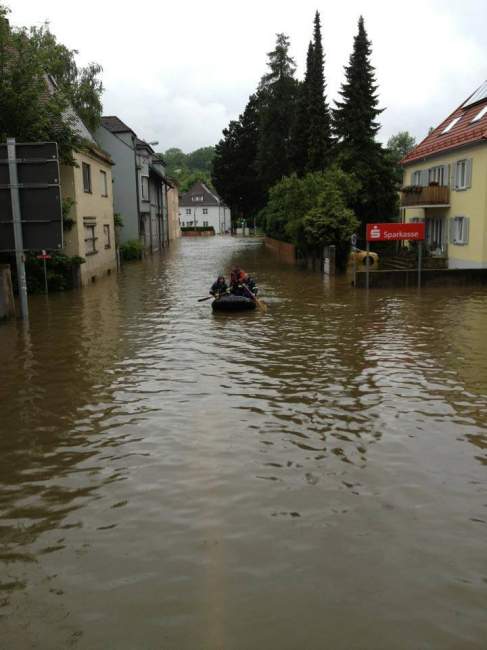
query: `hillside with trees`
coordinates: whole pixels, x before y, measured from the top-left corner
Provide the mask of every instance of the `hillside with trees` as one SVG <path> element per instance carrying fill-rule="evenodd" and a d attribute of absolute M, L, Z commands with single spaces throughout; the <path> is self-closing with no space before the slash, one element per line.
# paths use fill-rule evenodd
<path fill-rule="evenodd" d="M 182 192 L 187 191 L 196 181 L 201 181 L 207 184 L 208 186 L 213 187 L 211 178 L 212 166 L 215 153 L 215 147 L 210 146 L 197 149 L 190 153 L 186 154 L 179 148 L 171 148 L 165 151 L 162 155 L 166 163 L 167 175 L 177 181 Z"/>

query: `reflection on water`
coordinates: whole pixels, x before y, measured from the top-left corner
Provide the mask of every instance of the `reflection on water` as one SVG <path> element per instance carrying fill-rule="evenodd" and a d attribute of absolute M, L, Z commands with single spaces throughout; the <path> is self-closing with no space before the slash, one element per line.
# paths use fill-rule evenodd
<path fill-rule="evenodd" d="M 325 284 L 321 277 L 279 263 L 252 240 L 217 239 L 179 242 L 164 258 L 126 266 L 120 278 L 109 278 L 82 292 L 32 298 L 30 328 L 12 322 L 0 325 L 0 647 L 10 648 L 239 648 L 483 648 L 487 637 L 486 604 L 487 464 L 487 294 L 480 290 L 355 293 L 345 280 Z M 212 314 L 209 303 L 198 303 L 214 277 L 237 261 L 256 275 L 269 308 L 268 313 Z"/>

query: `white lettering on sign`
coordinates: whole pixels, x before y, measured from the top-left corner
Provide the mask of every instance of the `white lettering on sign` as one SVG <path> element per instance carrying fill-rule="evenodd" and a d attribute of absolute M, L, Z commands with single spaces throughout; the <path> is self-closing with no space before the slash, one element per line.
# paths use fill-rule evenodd
<path fill-rule="evenodd" d="M 371 239 L 377 239 L 381 237 L 381 230 L 376 226 L 374 226 L 370 231 L 370 235 Z"/>

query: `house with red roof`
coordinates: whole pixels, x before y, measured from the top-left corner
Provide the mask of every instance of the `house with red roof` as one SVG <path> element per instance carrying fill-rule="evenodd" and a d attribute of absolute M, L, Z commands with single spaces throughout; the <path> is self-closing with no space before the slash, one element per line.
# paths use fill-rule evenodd
<path fill-rule="evenodd" d="M 403 186 L 401 190 L 401 207 L 404 221 L 425 221 L 426 239 L 425 245 L 428 255 L 445 258 L 445 265 L 449 268 L 487 268 L 487 80 L 421 142 L 406 155 L 402 162 L 404 169 Z"/>

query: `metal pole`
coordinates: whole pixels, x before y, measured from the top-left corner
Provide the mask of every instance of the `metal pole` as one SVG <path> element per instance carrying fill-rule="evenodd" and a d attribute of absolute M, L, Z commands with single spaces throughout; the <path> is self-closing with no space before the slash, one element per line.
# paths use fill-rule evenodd
<path fill-rule="evenodd" d="M 367 254 L 366 265 L 366 288 L 368 291 L 369 287 L 369 267 L 370 247 L 370 243 L 371 242 L 367 241 L 366 250 Z"/>
<path fill-rule="evenodd" d="M 419 241 L 418 244 L 418 288 L 422 287 L 421 286 L 421 276 L 422 256 L 422 241 Z"/>
<path fill-rule="evenodd" d="M 12 210 L 14 239 L 19 297 L 20 301 L 21 318 L 25 320 L 29 318 L 25 264 L 23 245 L 23 239 L 20 204 L 16 156 L 16 147 L 15 138 L 7 138 L 7 146 L 9 165 L 9 179 Z"/>

